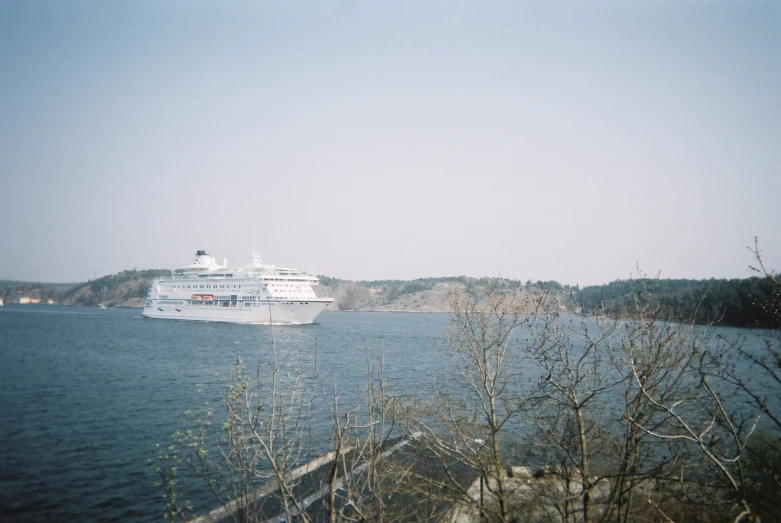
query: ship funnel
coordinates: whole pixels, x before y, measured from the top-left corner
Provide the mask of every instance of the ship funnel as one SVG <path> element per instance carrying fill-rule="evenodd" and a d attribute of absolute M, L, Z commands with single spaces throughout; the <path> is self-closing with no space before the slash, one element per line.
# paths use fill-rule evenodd
<path fill-rule="evenodd" d="M 228 258 L 224 258 L 224 265 L 226 268 L 228 264 L 227 259 Z"/>

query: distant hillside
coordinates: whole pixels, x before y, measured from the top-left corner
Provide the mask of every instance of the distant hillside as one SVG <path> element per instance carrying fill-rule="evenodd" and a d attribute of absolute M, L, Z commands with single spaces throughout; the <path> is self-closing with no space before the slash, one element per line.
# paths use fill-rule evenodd
<path fill-rule="evenodd" d="M 557 307 L 563 305 L 567 310 L 567 303 L 574 303 L 571 298 L 576 289 L 553 282 L 528 282 L 524 285 L 519 281 L 500 278 L 474 278 L 463 276 L 422 278 L 410 281 L 398 280 L 348 281 L 319 276 L 322 285 L 314 289 L 319 296 L 333 297 L 336 301 L 329 310 L 384 311 L 438 312 L 450 312 L 449 294 L 454 289 L 469 293 L 476 299 L 483 297 L 489 288 L 511 290 L 519 288 L 530 297 L 545 288 L 551 292 Z"/>
<path fill-rule="evenodd" d="M 699 323 L 716 322 L 725 326 L 781 328 L 781 294 L 770 280 L 761 278 L 706 280 L 663 280 L 659 279 L 621 280 L 602 285 L 579 288 L 552 281 L 523 282 L 499 278 L 472 278 L 464 276 L 422 278 L 410 281 L 397 280 L 349 281 L 319 275 L 321 285 L 314 288 L 317 295 L 335 298 L 329 310 L 434 312 L 450 311 L 449 294 L 453 288 L 468 293 L 479 300 L 489 288 L 508 289 L 519 288 L 531 298 L 544 289 L 549 293 L 548 306 L 564 312 L 627 317 L 632 315 L 637 303 L 646 304 L 658 309 L 664 318 L 686 320 L 693 319 Z M 130 270 L 79 284 L 59 284 L 0 281 L 0 294 L 7 303 L 18 302 L 21 296 L 77 305 L 142 306 L 152 278 L 170 274 L 170 270 L 156 270 Z"/>
<path fill-rule="evenodd" d="M 170 275 L 172 270 L 127 270 L 122 272 L 77 285 L 64 294 L 62 302 L 67 304 L 86 305 L 127 306 L 142 307 L 153 278 L 163 275 Z"/>
<path fill-rule="evenodd" d="M 134 306 L 142 306 L 152 280 L 156 276 L 170 274 L 170 270 L 129 270 L 83 283 L 61 284 L 26 282 L 0 281 L 0 293 L 7 303 L 16 303 L 23 296 L 41 300 L 45 303 L 48 299 L 60 304 L 77 305 Z"/>
<path fill-rule="evenodd" d="M 550 295 L 551 301 L 560 311 L 596 315 L 631 317 L 636 311 L 636 306 L 646 304 L 657 310 L 662 318 L 742 327 L 781 328 L 781 294 L 776 286 L 767 278 L 691 280 L 666 280 L 646 279 L 612 282 L 607 284 L 582 288 L 559 284 L 555 281 L 522 282 L 497 278 L 472 278 L 460 277 L 424 278 L 410 281 L 388 280 L 360 281 L 356 282 L 320 277 L 323 284 L 316 293 L 336 298 L 332 309 L 349 310 L 449 312 L 448 291 L 453 288 L 472 293 L 477 299 L 490 287 L 510 289 L 520 287 L 532 296 L 544 288 Z"/>

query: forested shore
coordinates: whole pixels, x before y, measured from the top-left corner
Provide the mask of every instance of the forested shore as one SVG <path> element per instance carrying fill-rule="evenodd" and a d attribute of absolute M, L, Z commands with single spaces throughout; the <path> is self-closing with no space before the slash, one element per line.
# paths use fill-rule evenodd
<path fill-rule="evenodd" d="M 741 327 L 779 328 L 779 319 L 770 305 L 779 301 L 778 287 L 768 278 L 753 277 L 744 279 L 719 279 L 699 280 L 677 279 L 653 279 L 621 280 L 602 285 L 584 287 L 577 292 L 576 299 L 585 314 L 592 315 L 604 314 L 610 316 L 631 316 L 638 306 L 647 303 L 657 308 L 664 317 L 704 324 L 716 323 L 722 325 Z"/>
<path fill-rule="evenodd" d="M 477 293 L 489 288 L 518 289 L 533 294 L 543 289 L 556 296 L 563 311 L 593 316 L 631 317 L 640 305 L 651 304 L 663 318 L 740 327 L 777 328 L 779 320 L 768 305 L 778 298 L 778 291 L 769 279 L 756 277 L 741 279 L 654 279 L 618 280 L 606 284 L 581 287 L 562 284 L 556 281 L 521 281 L 501 278 L 433 277 L 410 280 L 384 280 L 356 281 L 320 276 L 321 285 L 315 288 L 317 294 L 336 298 L 332 310 L 427 312 L 445 312 L 449 310 L 447 296 L 449 289 L 456 288 Z M 169 269 L 128 270 L 86 282 L 73 284 L 0 281 L 0 294 L 7 303 L 18 303 L 23 296 L 66 305 L 142 306 L 152 278 L 172 273 Z"/>

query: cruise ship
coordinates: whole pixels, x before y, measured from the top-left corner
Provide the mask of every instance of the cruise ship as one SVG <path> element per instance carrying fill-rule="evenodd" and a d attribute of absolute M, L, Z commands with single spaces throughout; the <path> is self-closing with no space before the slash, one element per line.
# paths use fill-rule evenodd
<path fill-rule="evenodd" d="M 252 250 L 250 264 L 228 269 L 226 260 L 224 265 L 220 265 L 203 250 L 198 250 L 193 263 L 166 276 L 156 278 L 151 282 L 142 316 L 152 318 L 262 324 L 308 324 L 332 302 L 334 298 L 318 298 L 310 286 L 319 284 L 319 279 L 291 268 L 285 268 L 262 263 L 260 256 Z"/>

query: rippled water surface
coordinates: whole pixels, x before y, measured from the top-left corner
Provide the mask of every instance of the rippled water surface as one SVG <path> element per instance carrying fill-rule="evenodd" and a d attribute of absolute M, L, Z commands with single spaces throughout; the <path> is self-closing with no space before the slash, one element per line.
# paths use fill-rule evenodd
<path fill-rule="evenodd" d="M 163 504 L 154 486 L 155 479 L 146 462 L 156 456 L 154 444 L 168 442 L 171 432 L 183 426 L 183 411 L 202 405 L 204 396 L 217 391 L 216 378 L 241 354 L 250 368 L 266 363 L 270 353 L 270 327 L 142 319 L 140 309 L 108 309 L 38 305 L 6 305 L 0 313 L 0 521 L 50 521 L 161 520 Z M 365 379 L 366 347 L 375 357 L 382 348 L 388 377 L 400 392 L 421 391 L 432 384 L 442 367 L 442 354 L 437 350 L 447 321 L 446 315 L 387 313 L 323 313 L 315 325 L 273 328 L 278 347 L 301 352 L 302 364 L 310 368 L 316 364 L 323 383 L 336 379 L 343 392 L 361 386 Z"/>
<path fill-rule="evenodd" d="M 447 360 L 439 350 L 447 322 L 447 315 L 395 313 L 323 313 L 315 325 L 280 327 L 142 319 L 140 309 L 109 309 L 39 305 L 8 305 L 0 310 L 0 521 L 145 521 L 162 519 L 164 503 L 154 485 L 157 479 L 146 463 L 156 458 L 155 444 L 168 445 L 171 433 L 184 427 L 184 411 L 201 408 L 205 402 L 219 403 L 219 379 L 240 354 L 250 372 L 258 367 L 268 369 L 273 335 L 280 361 L 300 368 L 306 384 L 319 394 L 311 416 L 314 453 L 326 446 L 330 432 L 327 405 L 334 383 L 338 384 L 341 406 L 351 408 L 357 403 L 351 392 L 366 389 L 367 352 L 375 366 L 382 351 L 387 379 L 397 394 L 413 393 L 425 398 L 432 386 L 449 386 Z M 744 343 L 762 344 L 758 336 L 736 329 L 718 328 L 713 340 L 745 338 Z M 187 490 L 199 513 L 215 506 L 214 499 L 202 489 Z M 517 374 L 530 383 L 536 379 L 535 369 L 522 367 Z M 575 324 L 592 320 L 574 318 Z"/>

